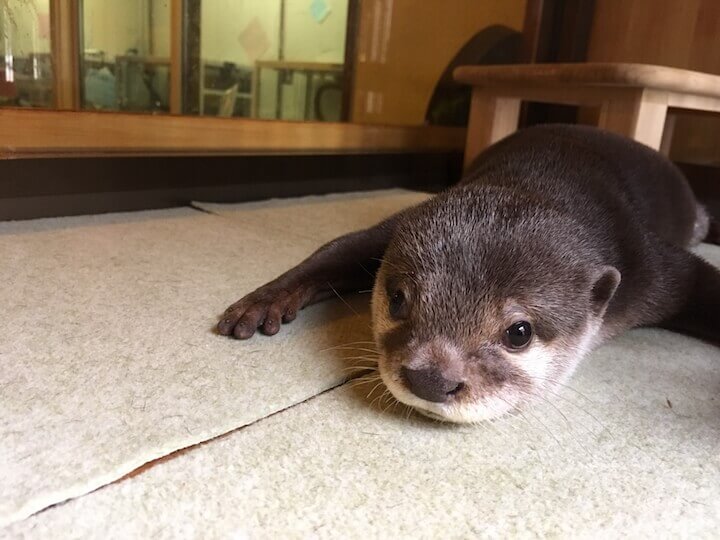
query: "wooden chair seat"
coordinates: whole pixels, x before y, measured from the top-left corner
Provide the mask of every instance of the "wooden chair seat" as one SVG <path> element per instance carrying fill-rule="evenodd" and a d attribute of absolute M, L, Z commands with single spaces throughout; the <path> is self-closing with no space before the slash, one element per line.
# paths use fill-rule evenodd
<path fill-rule="evenodd" d="M 517 130 L 521 101 L 530 101 L 596 107 L 600 108 L 598 126 L 632 138 L 658 150 L 667 151 L 672 133 L 672 120 L 668 121 L 668 111 L 674 109 L 720 112 L 720 76 L 681 69 L 653 65 L 612 63 L 578 63 L 574 64 L 540 64 L 493 66 L 461 66 L 453 73 L 456 81 L 474 86 L 465 158 L 467 164 L 486 147 Z"/>

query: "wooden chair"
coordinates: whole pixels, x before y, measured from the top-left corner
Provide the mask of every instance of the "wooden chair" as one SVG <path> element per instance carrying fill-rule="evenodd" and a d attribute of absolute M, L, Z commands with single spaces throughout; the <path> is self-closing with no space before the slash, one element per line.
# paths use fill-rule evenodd
<path fill-rule="evenodd" d="M 461 66 L 453 73 L 456 81 L 474 86 L 473 91 L 464 163 L 469 164 L 483 149 L 517 129 L 521 101 L 528 101 L 596 107 L 600 108 L 598 126 L 632 138 L 667 154 L 674 124 L 668 117 L 668 111 L 674 109 L 720 112 L 720 76 L 674 68 L 642 64 L 579 63 L 575 64 L 540 64 L 493 66 Z"/>

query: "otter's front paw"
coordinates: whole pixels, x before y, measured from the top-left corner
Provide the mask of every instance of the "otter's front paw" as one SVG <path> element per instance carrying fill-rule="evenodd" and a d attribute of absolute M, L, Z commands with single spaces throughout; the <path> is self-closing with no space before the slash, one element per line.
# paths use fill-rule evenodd
<path fill-rule="evenodd" d="M 274 335 L 279 331 L 281 323 L 287 323 L 295 319 L 298 310 L 302 309 L 307 303 L 312 294 L 311 288 L 306 286 L 284 287 L 270 283 L 237 301 L 227 309 L 217 326 L 217 330 L 221 335 L 232 336 L 239 339 L 247 339 L 253 336 L 259 327 L 265 335 Z"/>

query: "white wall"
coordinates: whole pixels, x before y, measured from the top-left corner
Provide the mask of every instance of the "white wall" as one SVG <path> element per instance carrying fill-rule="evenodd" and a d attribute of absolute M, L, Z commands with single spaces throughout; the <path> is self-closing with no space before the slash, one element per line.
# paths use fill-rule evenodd
<path fill-rule="evenodd" d="M 231 62 L 241 66 L 252 67 L 256 60 L 276 60 L 279 56 L 279 41 L 281 0 L 204 0 L 202 4 L 201 23 L 201 56 L 204 62 L 220 63 Z M 285 0 L 285 26 L 284 59 L 298 61 L 344 63 L 345 39 L 347 23 L 348 0 L 324 0 L 331 11 L 322 21 L 315 20 L 311 13 L 312 0 Z M 262 74 L 259 117 L 264 118 L 273 118 L 275 114 L 277 72 L 265 69 Z M 305 101 L 305 84 L 301 76 L 292 88 L 284 87 L 283 114 L 285 118 L 301 119 Z M 259 57 L 250 56 L 242 43 L 241 35 L 250 24 L 259 24 L 269 46 Z"/>
<path fill-rule="evenodd" d="M 344 63 L 346 27 L 347 23 L 348 0 L 324 0 L 330 9 L 329 15 L 321 22 L 317 22 L 311 15 L 310 8 L 311 0 L 286 0 L 286 18 L 285 59 L 290 60 Z"/>
<path fill-rule="evenodd" d="M 168 0 L 84 0 L 84 49 L 101 49 L 110 57 L 125 53 L 128 48 L 137 48 L 141 54 L 168 57 L 170 53 L 170 9 Z M 228 61 L 251 67 L 255 59 L 247 56 L 239 40 L 240 33 L 256 16 L 271 44 L 260 59 L 277 59 L 280 10 L 280 0 L 203 0 L 202 5 L 202 36 L 201 55 L 205 61 L 219 62 Z M 323 23 L 317 23 L 310 14 L 311 0 L 286 0 L 285 58 L 289 60 L 298 60 L 341 63 L 344 58 L 345 32 L 348 4 L 348 0 L 325 0 L 331 11 Z M 16 51 L 23 55 L 33 52 L 50 52 L 50 40 L 39 35 L 37 21 L 38 15 L 49 16 L 49 0 L 0 0 L 0 47 L 4 42 L 6 32 Z M 149 50 L 149 34 L 152 30 L 154 50 Z M 153 14 L 153 29 L 149 28 L 149 9 Z M 15 25 L 5 15 L 3 7 L 9 10 Z"/>
<path fill-rule="evenodd" d="M 203 0 L 202 5 L 201 23 L 202 31 L 201 56 L 205 62 L 220 62 L 227 61 L 250 67 L 256 58 L 248 57 L 240 41 L 243 30 L 256 18 L 271 45 L 258 59 L 277 59 L 279 44 L 280 0 Z M 286 0 L 286 14 L 285 59 L 310 61 L 343 63 L 344 58 L 345 38 L 348 0 L 325 0 L 331 12 L 320 24 L 314 20 L 310 11 L 311 0 Z"/>
<path fill-rule="evenodd" d="M 0 0 L 0 52 L 25 57 L 32 53 L 50 53 L 50 43 L 49 34 L 44 36 L 40 33 L 39 18 L 49 18 L 49 0 Z"/>
<path fill-rule="evenodd" d="M 279 0 L 204 0 L 202 4 L 201 21 L 201 57 L 206 62 L 232 62 L 240 65 L 251 66 L 256 59 L 277 59 L 280 10 Z M 240 42 L 240 37 L 244 29 L 256 19 L 267 38 L 270 47 L 258 58 L 249 58 Z"/>
<path fill-rule="evenodd" d="M 153 40 L 153 50 L 149 52 L 152 56 L 166 58 L 170 58 L 170 48 L 171 44 L 170 35 L 170 29 L 171 25 L 169 0 L 150 0 L 152 11 L 152 25 L 151 29 Z"/>
<path fill-rule="evenodd" d="M 141 56 L 149 54 L 149 0 L 84 0 L 83 16 L 84 50 L 95 49 L 106 52 L 106 59 L 111 59 L 117 55 L 124 55 L 129 48 L 135 48 Z"/>

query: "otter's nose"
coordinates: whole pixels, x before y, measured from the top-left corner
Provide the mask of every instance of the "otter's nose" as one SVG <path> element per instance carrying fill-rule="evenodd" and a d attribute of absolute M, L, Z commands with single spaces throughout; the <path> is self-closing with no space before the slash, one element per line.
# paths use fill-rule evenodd
<path fill-rule="evenodd" d="M 444 377 L 440 371 L 434 368 L 418 369 L 410 369 L 403 366 L 401 370 L 402 375 L 412 393 L 425 400 L 432 402 L 441 403 L 447 401 L 456 393 L 463 388 L 464 383 L 460 381 L 450 380 Z"/>

